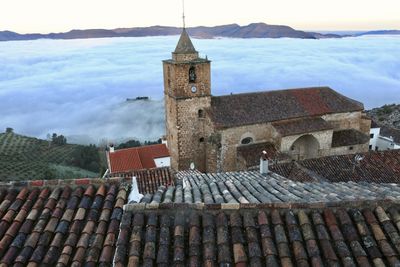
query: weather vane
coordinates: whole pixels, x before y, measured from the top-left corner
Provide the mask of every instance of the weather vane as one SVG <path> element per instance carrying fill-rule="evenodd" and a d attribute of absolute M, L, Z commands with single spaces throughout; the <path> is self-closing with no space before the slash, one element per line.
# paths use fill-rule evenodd
<path fill-rule="evenodd" d="M 185 0 L 182 0 L 183 15 L 182 17 L 183 21 L 183 28 L 185 28 Z"/>

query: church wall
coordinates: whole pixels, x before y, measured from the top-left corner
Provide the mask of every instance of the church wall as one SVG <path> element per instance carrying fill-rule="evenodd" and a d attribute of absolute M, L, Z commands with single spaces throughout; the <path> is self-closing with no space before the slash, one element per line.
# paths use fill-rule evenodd
<path fill-rule="evenodd" d="M 360 111 L 357 112 L 337 113 L 333 114 L 329 114 L 322 116 L 323 119 L 329 122 L 333 125 L 335 131 L 336 130 L 351 129 L 361 130 L 362 112 Z"/>
<path fill-rule="evenodd" d="M 165 96 L 165 107 L 169 107 L 165 109 L 166 115 L 166 121 L 167 145 L 170 153 L 171 159 L 171 166 L 173 169 L 177 169 L 179 160 L 178 151 L 178 138 L 177 119 L 176 121 L 177 116 L 177 112 L 176 101 L 173 99 L 169 97 Z"/>
<path fill-rule="evenodd" d="M 332 130 L 325 130 L 327 131 L 322 131 L 305 134 L 301 134 L 297 135 L 283 137 L 281 142 L 280 151 L 288 154 L 292 156 L 297 160 L 296 157 L 296 152 L 292 151 L 292 149 L 291 149 L 293 145 L 297 140 L 303 136 L 307 135 L 311 135 L 317 139 L 319 144 L 318 156 L 321 156 L 326 154 L 329 153 L 330 149 L 331 149 L 333 132 Z"/>
<path fill-rule="evenodd" d="M 177 121 L 178 144 L 179 150 L 179 170 L 189 169 L 191 163 L 193 162 L 198 169 L 205 172 L 207 159 L 207 145 L 209 133 L 211 128 L 209 124 L 209 120 L 206 118 L 199 118 L 199 109 L 203 109 L 206 113 L 212 99 L 208 97 L 203 97 L 199 98 L 193 98 L 177 100 L 177 115 L 176 113 Z"/>
<path fill-rule="evenodd" d="M 371 130 L 371 119 L 367 117 L 363 116 L 360 121 L 360 131 L 366 134 L 367 135 L 369 135 Z"/>
<path fill-rule="evenodd" d="M 201 63 L 184 63 L 176 64 L 164 62 L 164 83 L 165 93 L 174 97 L 179 98 L 183 98 L 201 96 L 206 96 L 210 95 L 210 82 L 210 65 L 208 61 L 205 61 Z M 189 83 L 189 70 L 191 66 L 195 67 L 196 77 L 197 75 L 197 83 Z M 191 88 L 194 84 L 197 89 L 196 93 L 191 92 Z"/>
<path fill-rule="evenodd" d="M 280 136 L 272 126 L 270 123 L 265 123 L 263 124 L 259 124 L 243 126 L 225 129 L 219 131 L 221 138 L 221 147 L 218 153 L 219 159 L 220 159 L 219 163 L 220 171 L 232 171 L 236 170 L 240 166 L 237 166 L 237 152 L 236 150 L 239 145 L 241 145 L 241 139 L 248 137 L 252 137 L 254 143 L 265 142 L 272 142 L 277 144 L 279 148 Z"/>
<path fill-rule="evenodd" d="M 331 150 L 321 151 L 320 157 L 328 156 L 334 156 L 350 154 L 355 154 L 368 152 L 369 148 L 369 143 L 365 144 L 363 144 L 348 146 L 333 148 L 329 149 Z"/>

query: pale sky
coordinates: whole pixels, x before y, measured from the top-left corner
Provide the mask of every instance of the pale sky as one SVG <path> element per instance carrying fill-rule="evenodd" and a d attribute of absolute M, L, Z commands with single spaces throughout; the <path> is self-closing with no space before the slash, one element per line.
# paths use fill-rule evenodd
<path fill-rule="evenodd" d="M 270 24 L 287 25 L 300 30 L 364 30 L 387 29 L 400 29 L 400 0 L 255 0 L 186 0 L 186 8 L 187 26 L 212 26 L 233 23 L 244 25 L 254 22 L 264 22 Z M 68 31 L 72 29 L 83 29 L 98 28 L 111 29 L 121 27 L 131 27 L 156 25 L 173 26 L 181 26 L 182 5 L 181 0 L 58 0 L 0 0 L 0 30 L 9 30 L 24 33 L 38 32 L 43 33 Z"/>

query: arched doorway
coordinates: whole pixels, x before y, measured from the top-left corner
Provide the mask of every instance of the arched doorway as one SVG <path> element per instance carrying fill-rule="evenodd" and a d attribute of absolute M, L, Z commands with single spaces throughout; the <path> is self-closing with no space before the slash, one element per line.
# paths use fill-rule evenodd
<path fill-rule="evenodd" d="M 291 147 L 291 154 L 292 154 L 296 160 L 300 160 L 314 158 L 318 157 L 318 153 L 320 146 L 320 145 L 317 139 L 312 135 L 303 135 L 296 140 Z"/>

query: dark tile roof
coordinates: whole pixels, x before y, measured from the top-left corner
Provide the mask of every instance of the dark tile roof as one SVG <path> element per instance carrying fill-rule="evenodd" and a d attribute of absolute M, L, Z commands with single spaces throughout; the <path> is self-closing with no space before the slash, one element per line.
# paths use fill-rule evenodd
<path fill-rule="evenodd" d="M 387 183 L 400 183 L 400 150 L 393 150 L 389 151 L 376 152 L 374 151 L 358 154 L 362 157 L 360 161 L 355 160 L 356 155 L 349 155 L 333 156 L 299 161 L 294 164 L 290 163 L 290 164 L 285 163 L 270 166 L 271 171 L 273 171 L 283 176 L 296 181 L 314 181 L 323 179 L 323 180 L 331 182 L 349 182 L 347 181 L 360 182 Z M 294 175 L 289 176 L 288 173 L 297 171 L 299 165 L 302 170 L 308 170 L 302 173 L 310 178 L 307 178 L 302 176 L 300 180 Z"/>
<path fill-rule="evenodd" d="M 138 147 L 116 150 L 113 152 L 108 152 L 107 154 L 109 158 L 110 170 L 113 173 L 126 172 L 136 170 L 156 168 L 156 165 L 154 159 L 168 157 L 170 156 L 168 149 L 165 144 L 157 144 L 153 145 Z"/>
<path fill-rule="evenodd" d="M 386 137 L 393 138 L 394 142 L 398 144 L 400 144 L 400 130 L 398 129 L 385 126 L 382 126 L 380 131 L 380 135 Z"/>
<path fill-rule="evenodd" d="M 247 171 L 245 172 L 237 172 L 206 174 L 202 174 L 194 172 L 181 172 L 177 174 L 180 179 L 175 186 L 161 186 L 154 195 L 147 195 L 140 201 L 143 203 L 203 203 L 207 204 L 218 203 L 301 203 L 336 202 L 360 200 L 395 199 L 400 197 L 400 185 L 392 184 L 359 183 L 349 182 L 334 183 L 324 182 L 304 182 L 293 181 L 273 173 L 265 176 L 253 171 Z"/>
<path fill-rule="evenodd" d="M 347 129 L 345 130 L 335 131 L 333 132 L 332 143 L 332 147 L 339 147 L 355 145 L 368 143 L 370 139 L 369 136 L 368 136 L 361 132 L 354 129 Z"/>
<path fill-rule="evenodd" d="M 183 206 L 178 209 L 169 210 L 155 209 L 142 210 L 134 208 L 123 215 L 115 258 L 115 266 L 241 266 L 399 266 L 400 240 L 400 207 L 397 203 L 389 207 L 378 206 L 369 206 L 349 208 L 295 209 L 279 209 L 258 207 L 242 208 L 238 210 L 214 209 L 204 209 L 200 210 Z"/>
<path fill-rule="evenodd" d="M 300 119 L 290 120 L 288 121 L 276 122 L 272 124 L 277 131 L 283 136 L 288 136 L 301 134 L 306 133 L 321 131 L 333 129 L 332 125 L 321 118 L 304 118 Z"/>
<path fill-rule="evenodd" d="M 322 87 L 318 88 L 309 88 L 285 90 L 240 94 L 212 97 L 212 115 L 215 125 L 222 128 L 278 121 L 282 120 L 314 116 L 320 116 L 325 114 L 338 113 L 357 111 L 362 111 L 364 108 L 362 104 L 344 96 L 327 87 Z"/>
<path fill-rule="evenodd" d="M 164 185 L 165 186 L 174 185 L 174 177 L 170 168 L 157 168 L 153 169 L 141 170 L 131 172 L 117 173 L 111 174 L 110 177 L 123 177 L 129 180 L 135 175 L 138 186 L 139 192 L 142 194 L 154 194 L 160 186 Z"/>
<path fill-rule="evenodd" d="M 0 266 L 84 266 L 111 266 L 119 230 L 119 226 L 123 211 L 123 206 L 126 202 L 128 193 L 126 188 L 117 184 L 104 184 L 92 185 L 90 181 L 86 184 L 86 180 L 70 180 L 71 186 L 37 187 L 22 187 L 17 190 L 4 187 L 0 193 Z M 43 185 L 36 181 L 39 186 Z"/>
<path fill-rule="evenodd" d="M 251 167 L 257 165 L 259 165 L 260 161 L 260 157 L 263 151 L 267 151 L 267 157 L 270 159 L 279 161 L 290 160 L 290 156 L 285 154 L 278 151 L 273 143 L 267 142 L 257 143 L 246 145 L 242 145 L 237 147 L 237 153 L 238 157 L 244 160 L 246 167 Z"/>
<path fill-rule="evenodd" d="M 175 50 L 174 53 L 180 54 L 195 53 L 196 53 L 196 51 L 190 38 L 185 28 L 182 31 L 181 35 Z"/>
<path fill-rule="evenodd" d="M 302 182 L 316 182 L 320 180 L 321 179 L 316 179 L 316 177 L 310 173 L 308 169 L 304 168 L 299 164 L 296 162 L 291 162 L 289 163 L 273 164 L 268 167 L 271 171 L 291 180 Z M 255 168 L 259 168 L 258 166 Z"/>

